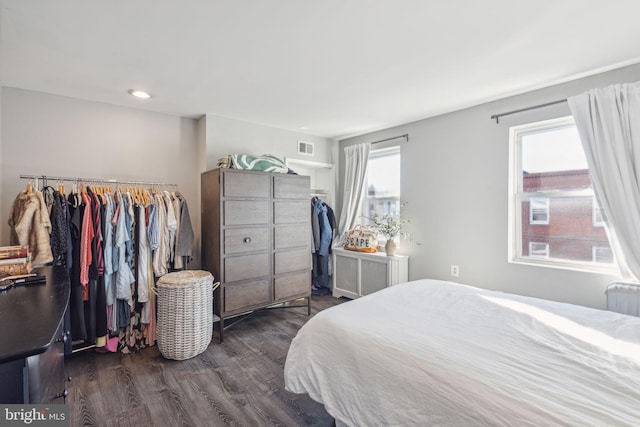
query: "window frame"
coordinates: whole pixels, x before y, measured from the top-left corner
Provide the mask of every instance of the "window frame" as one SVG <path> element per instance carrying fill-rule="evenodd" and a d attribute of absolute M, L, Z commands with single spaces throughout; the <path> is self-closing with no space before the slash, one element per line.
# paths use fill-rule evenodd
<path fill-rule="evenodd" d="M 567 260 L 558 258 L 547 258 L 526 256 L 522 255 L 522 206 L 524 201 L 534 198 L 549 198 L 549 206 L 555 198 L 593 196 L 593 189 L 547 192 L 522 192 L 523 184 L 521 145 L 521 139 L 523 135 L 529 135 L 536 132 L 543 132 L 564 127 L 576 126 L 572 115 L 553 119 L 528 123 L 509 127 L 509 167 L 508 202 L 508 263 L 554 268 L 611 275 L 618 272 L 616 264 L 609 264 L 584 261 Z"/>

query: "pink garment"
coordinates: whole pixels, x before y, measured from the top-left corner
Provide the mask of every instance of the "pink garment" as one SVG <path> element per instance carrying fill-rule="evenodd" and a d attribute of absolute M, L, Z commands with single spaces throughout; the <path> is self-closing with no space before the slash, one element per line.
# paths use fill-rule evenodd
<path fill-rule="evenodd" d="M 119 340 L 118 336 L 113 336 L 115 337 L 109 337 L 106 339 L 106 343 L 104 346 L 98 347 L 94 350 L 97 352 L 102 353 L 113 352 L 113 353 L 117 352 L 117 351 Z"/>
<path fill-rule="evenodd" d="M 118 336 L 114 336 L 107 339 L 107 341 L 106 348 L 111 352 L 116 352 L 118 347 L 119 340 Z"/>
<path fill-rule="evenodd" d="M 91 201 L 87 193 L 83 193 L 82 198 L 85 205 L 85 209 L 82 221 L 82 226 L 80 244 L 80 282 L 83 288 L 82 293 L 83 300 L 86 301 L 89 299 L 88 291 L 89 275 L 89 267 L 92 262 L 91 242 L 94 236 L 92 215 L 91 214 Z"/>

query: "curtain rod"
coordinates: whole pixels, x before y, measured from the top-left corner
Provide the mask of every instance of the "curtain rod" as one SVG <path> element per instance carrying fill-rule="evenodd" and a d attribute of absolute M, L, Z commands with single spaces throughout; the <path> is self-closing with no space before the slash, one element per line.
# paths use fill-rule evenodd
<path fill-rule="evenodd" d="M 489 119 L 495 119 L 497 125 L 499 122 L 499 118 L 505 116 L 518 113 L 541 108 L 558 104 L 562 103 L 567 101 L 567 99 L 559 100 L 543 104 L 533 106 L 516 110 L 510 111 L 503 113 L 492 115 Z"/>
<path fill-rule="evenodd" d="M 409 134 L 404 134 L 399 136 L 398 136 L 381 140 L 369 143 L 371 144 L 371 145 L 389 141 L 396 139 L 403 138 L 407 141 L 409 140 L 408 135 Z"/>
<path fill-rule="evenodd" d="M 163 186 L 171 186 L 176 187 L 179 185 L 173 183 L 151 182 L 145 181 L 123 180 L 106 179 L 90 178 L 68 177 L 41 175 L 29 175 L 21 174 L 19 179 L 40 179 L 44 180 L 79 182 L 86 182 L 110 184 L 123 184 L 140 185 Z"/>

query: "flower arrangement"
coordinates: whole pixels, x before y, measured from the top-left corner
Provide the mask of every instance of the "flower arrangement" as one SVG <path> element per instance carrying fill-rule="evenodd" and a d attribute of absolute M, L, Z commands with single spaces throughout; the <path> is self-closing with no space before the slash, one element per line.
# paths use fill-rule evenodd
<path fill-rule="evenodd" d="M 410 220 L 402 218 L 402 213 L 403 209 L 406 205 L 406 202 L 400 204 L 400 216 L 397 218 L 390 214 L 386 214 L 382 216 L 376 214 L 371 217 L 367 217 L 369 221 L 369 226 L 381 234 L 387 239 L 388 245 L 395 246 L 392 241 L 399 235 L 406 239 L 412 240 L 409 232 L 403 230 L 404 226 L 410 222 Z M 387 253 L 395 254 L 395 247 L 391 249 L 387 246 L 386 247 Z"/>

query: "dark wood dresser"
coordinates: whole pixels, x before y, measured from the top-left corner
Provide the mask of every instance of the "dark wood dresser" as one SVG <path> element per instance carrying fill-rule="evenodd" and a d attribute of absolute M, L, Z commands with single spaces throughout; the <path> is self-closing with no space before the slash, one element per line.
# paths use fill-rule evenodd
<path fill-rule="evenodd" d="M 46 282 L 13 287 L 0 294 L 0 379 L 0 404 L 18 404 L 63 403 L 66 393 L 66 379 L 64 369 L 64 342 L 66 335 L 63 329 L 65 311 L 69 302 L 70 288 L 68 274 L 63 267 L 49 267 L 36 268 L 35 274 L 47 276 Z"/>

